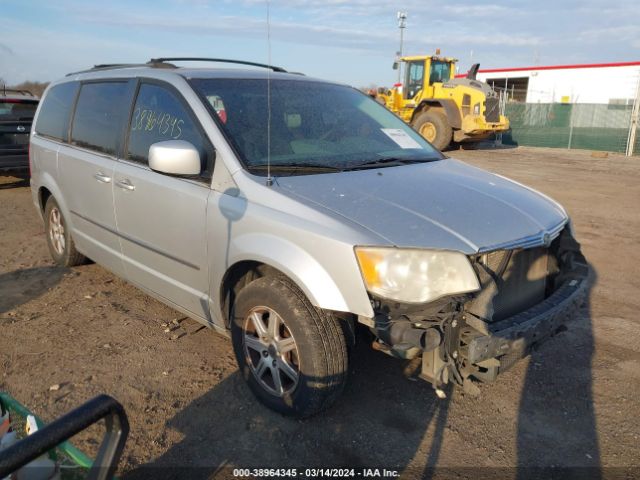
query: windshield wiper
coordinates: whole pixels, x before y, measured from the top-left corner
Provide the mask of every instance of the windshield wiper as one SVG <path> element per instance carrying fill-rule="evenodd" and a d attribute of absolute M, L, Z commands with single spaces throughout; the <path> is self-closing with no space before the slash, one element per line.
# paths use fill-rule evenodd
<path fill-rule="evenodd" d="M 297 171 L 319 171 L 334 172 L 343 171 L 343 168 L 321 164 L 285 164 L 277 163 L 270 165 L 271 170 L 296 172 Z M 261 164 L 259 165 L 251 165 L 246 168 L 249 170 L 267 170 L 269 167 L 265 164 Z"/>
<path fill-rule="evenodd" d="M 377 168 L 383 166 L 396 166 L 409 164 L 429 162 L 439 160 L 440 158 L 409 159 L 397 157 L 381 157 L 376 159 L 371 160 L 350 166 L 346 169 L 350 170 L 354 170 L 372 168 Z"/>

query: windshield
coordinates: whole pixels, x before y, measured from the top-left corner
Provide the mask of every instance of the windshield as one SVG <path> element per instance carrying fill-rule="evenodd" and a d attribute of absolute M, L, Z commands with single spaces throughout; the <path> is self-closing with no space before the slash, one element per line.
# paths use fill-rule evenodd
<path fill-rule="evenodd" d="M 308 167 L 335 169 L 350 169 L 372 162 L 394 161 L 398 163 L 436 160 L 444 158 L 439 152 L 402 121 L 377 102 L 353 88 L 312 81 L 271 80 L 271 121 L 269 139 L 267 81 L 262 79 L 192 79 L 192 85 L 206 99 L 218 118 L 218 122 L 227 137 L 236 149 L 247 168 L 255 170 L 265 166 L 270 152 L 271 166 Z"/>
<path fill-rule="evenodd" d="M 449 62 L 446 62 L 433 60 L 431 61 L 430 76 L 430 84 L 438 82 L 447 82 L 450 78 L 450 69 L 451 67 Z"/>

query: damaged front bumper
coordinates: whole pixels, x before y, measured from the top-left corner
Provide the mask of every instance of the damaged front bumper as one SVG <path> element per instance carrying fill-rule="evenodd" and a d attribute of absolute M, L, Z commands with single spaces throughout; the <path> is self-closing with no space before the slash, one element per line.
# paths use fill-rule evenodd
<path fill-rule="evenodd" d="M 588 266 L 584 265 L 575 272 L 575 278 L 568 279 L 552 294 L 542 302 L 525 311 L 492 325 L 486 335 L 474 338 L 466 347 L 465 357 L 469 363 L 481 367 L 472 375 L 480 380 L 492 382 L 498 374 L 507 370 L 519 360 L 527 356 L 533 348 L 563 329 L 564 324 L 576 313 L 585 301 L 587 293 Z"/>
<path fill-rule="evenodd" d="M 567 225 L 548 246 L 518 247 L 474 255 L 470 258 L 482 287 L 477 293 L 447 298 L 421 306 L 385 303 L 377 299 L 373 300 L 376 315 L 370 327 L 377 338 L 373 347 L 397 357 L 408 359 L 422 356 L 420 377 L 432 383 L 438 392 L 441 385 L 452 382 L 472 388 L 470 378 L 488 383 L 526 356 L 538 345 L 563 329 L 566 322 L 577 313 L 588 295 L 589 267 Z"/>

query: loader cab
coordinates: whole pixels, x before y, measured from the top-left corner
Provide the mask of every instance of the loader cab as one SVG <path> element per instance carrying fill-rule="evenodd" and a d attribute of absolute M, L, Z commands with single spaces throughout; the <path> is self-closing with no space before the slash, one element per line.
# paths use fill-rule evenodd
<path fill-rule="evenodd" d="M 404 99 L 413 99 L 420 91 L 423 91 L 423 97 L 433 97 L 433 87 L 435 83 L 443 83 L 455 77 L 455 59 L 435 56 L 427 56 L 425 57 L 405 57 L 400 60 L 405 63 Z"/>

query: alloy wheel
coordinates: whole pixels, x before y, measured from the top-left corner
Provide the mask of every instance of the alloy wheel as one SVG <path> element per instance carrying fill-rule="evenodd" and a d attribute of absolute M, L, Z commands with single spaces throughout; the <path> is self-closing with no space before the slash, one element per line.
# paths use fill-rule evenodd
<path fill-rule="evenodd" d="M 63 220 L 60 210 L 56 207 L 51 209 L 49 216 L 49 234 L 52 245 L 55 252 L 60 255 L 63 255 L 65 250 L 65 232 Z"/>
<path fill-rule="evenodd" d="M 270 394 L 281 397 L 295 389 L 298 383 L 300 373 L 298 348 L 295 339 L 279 314 L 269 307 L 259 306 L 250 310 L 244 322 L 244 332 L 243 343 L 246 360 L 253 374 L 261 386 Z"/>

